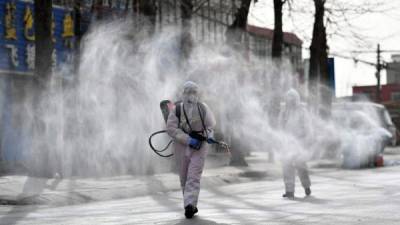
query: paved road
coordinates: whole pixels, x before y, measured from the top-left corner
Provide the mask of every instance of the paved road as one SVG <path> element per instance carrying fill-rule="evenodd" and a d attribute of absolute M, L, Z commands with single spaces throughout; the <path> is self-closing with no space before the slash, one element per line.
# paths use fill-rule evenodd
<path fill-rule="evenodd" d="M 187 220 L 183 217 L 181 201 L 181 195 L 179 191 L 166 192 L 158 192 L 151 195 L 121 200 L 105 201 L 77 205 L 56 207 L 42 206 L 0 206 L 0 224 L 175 224 L 209 224 L 213 225 L 230 224 L 358 224 L 362 225 L 375 224 L 400 224 L 400 167 L 396 166 L 377 169 L 355 170 L 341 170 L 336 168 L 312 169 L 313 191 L 313 196 L 305 198 L 302 189 L 298 188 L 295 200 L 286 200 L 281 198 L 283 185 L 281 180 L 264 178 L 254 181 L 222 186 L 209 183 L 203 188 L 199 205 L 200 214 L 192 220 Z"/>

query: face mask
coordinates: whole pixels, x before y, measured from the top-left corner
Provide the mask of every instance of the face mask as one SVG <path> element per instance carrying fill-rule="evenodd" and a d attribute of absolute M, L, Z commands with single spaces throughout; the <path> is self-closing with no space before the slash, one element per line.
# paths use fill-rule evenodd
<path fill-rule="evenodd" d="M 297 106 L 297 102 L 295 98 L 291 96 L 286 99 L 286 104 L 289 106 L 293 106 L 291 107 L 296 106 Z"/>
<path fill-rule="evenodd" d="M 191 94 L 187 96 L 187 102 L 192 104 L 196 104 L 198 100 L 198 98 L 195 94 Z"/>

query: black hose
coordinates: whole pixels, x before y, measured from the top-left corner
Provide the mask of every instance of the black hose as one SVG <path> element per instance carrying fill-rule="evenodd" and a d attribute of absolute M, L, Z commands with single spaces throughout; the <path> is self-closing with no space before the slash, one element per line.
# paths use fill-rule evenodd
<path fill-rule="evenodd" d="M 165 151 L 169 148 L 173 141 L 172 139 L 163 149 L 159 150 L 154 147 L 152 143 L 152 138 L 156 135 L 168 132 L 166 130 L 162 130 L 154 133 L 149 137 L 149 141 L 148 141 L 151 148 L 154 152 L 155 153 L 161 157 L 167 158 L 173 156 L 173 153 L 166 155 L 160 154 Z M 229 146 L 226 143 L 214 140 L 209 144 L 215 144 L 227 147 L 229 150 Z"/>
<path fill-rule="evenodd" d="M 165 158 L 173 156 L 173 153 L 166 155 L 160 154 L 163 152 L 167 150 L 173 141 L 171 140 L 163 149 L 159 150 L 154 147 L 152 143 L 152 138 L 156 135 L 163 133 L 166 133 L 166 130 L 162 130 L 157 132 L 156 132 L 152 134 L 149 138 L 149 144 L 152 150 L 158 155 L 162 157 L 166 157 Z"/>

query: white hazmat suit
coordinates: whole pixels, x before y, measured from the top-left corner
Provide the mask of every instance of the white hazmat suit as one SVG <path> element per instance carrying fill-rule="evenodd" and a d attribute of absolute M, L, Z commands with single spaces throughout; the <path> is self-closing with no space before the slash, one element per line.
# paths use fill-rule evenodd
<path fill-rule="evenodd" d="M 167 131 L 174 141 L 174 154 L 179 172 L 180 182 L 184 199 L 184 207 L 191 206 L 195 208 L 197 213 L 197 205 L 200 189 L 200 181 L 203 170 L 208 149 L 207 142 L 202 141 L 201 146 L 198 150 L 194 149 L 189 146 L 191 138 L 188 134 L 192 131 L 198 131 L 205 137 L 212 137 L 213 129 L 215 122 L 214 115 L 206 104 L 199 102 L 198 85 L 189 81 L 184 84 L 181 107 L 176 106 L 171 112 L 168 117 L 167 124 Z M 181 109 L 180 118 L 176 116 L 177 107 Z M 203 130 L 205 126 L 207 131 Z"/>
<path fill-rule="evenodd" d="M 307 195 L 311 194 L 310 188 L 311 184 L 306 163 L 306 154 L 303 150 L 304 148 L 304 144 L 310 136 L 311 129 L 310 128 L 305 107 L 301 104 L 299 95 L 297 91 L 292 89 L 286 93 L 285 100 L 285 104 L 283 107 L 279 116 L 279 126 L 286 134 L 285 143 L 283 146 L 282 158 L 283 170 L 283 176 L 286 192 L 284 197 L 294 197 L 295 185 L 295 180 L 296 170 Z"/>

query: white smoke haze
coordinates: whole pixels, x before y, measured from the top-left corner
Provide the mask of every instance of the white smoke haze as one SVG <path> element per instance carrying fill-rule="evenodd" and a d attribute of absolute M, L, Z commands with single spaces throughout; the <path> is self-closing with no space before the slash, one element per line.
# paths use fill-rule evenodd
<path fill-rule="evenodd" d="M 133 22 L 117 20 L 92 26 L 91 30 L 82 41 L 81 59 L 78 74 L 72 76 L 68 73 L 53 77 L 54 82 L 41 100 L 39 115 L 26 117 L 26 122 L 33 125 L 33 120 L 41 120 L 47 128 L 45 133 L 33 135 L 29 153 L 26 157 L 29 165 L 53 172 L 57 170 L 65 176 L 103 176 L 123 174 L 146 174 L 157 172 L 168 171 L 170 160 L 157 157 L 148 147 L 148 138 L 151 133 L 165 128 L 165 123 L 159 108 L 160 101 L 165 99 L 178 100 L 184 81 L 191 80 L 199 84 L 203 100 L 211 107 L 217 119 L 217 130 L 231 146 L 244 152 L 274 150 L 278 156 L 300 151 L 307 159 L 317 159 L 327 157 L 339 159 L 341 150 L 349 143 L 362 154 L 365 146 L 370 146 L 375 139 L 369 136 L 380 137 L 383 131 L 371 132 L 380 126 L 373 126 L 367 130 L 366 136 L 360 133 L 363 129 L 359 127 L 346 126 L 334 120 L 325 121 L 312 110 L 308 110 L 307 116 L 311 129 L 308 140 L 299 140 L 287 133 L 278 129 L 277 124 L 281 100 L 288 89 L 293 88 L 298 90 L 304 102 L 310 102 L 305 94 L 305 89 L 298 81 L 298 76 L 286 60 L 279 68 L 274 62 L 258 59 L 253 55 L 251 61 L 242 53 L 222 43 L 216 44 L 203 44 L 195 41 L 194 49 L 186 63 L 182 63 L 179 39 L 179 29 L 173 27 L 165 28 L 150 38 L 145 30 L 138 32 Z M 356 118 L 371 123 L 370 113 L 365 113 L 363 117 Z M 32 104 L 32 99 L 27 98 L 23 108 Z M 165 136 L 157 145 L 166 143 L 167 139 Z M 344 118 L 348 115 L 349 111 L 343 110 Z M 312 108 L 310 104 L 306 105 L 306 109 Z M 329 155 L 329 150 L 335 153 Z M 60 82 L 67 77 L 66 81 Z"/>
<path fill-rule="evenodd" d="M 361 166 L 371 166 L 364 163 L 374 161 L 373 157 L 378 153 L 383 152 L 384 146 L 382 140 L 387 140 L 387 143 L 391 137 L 390 132 L 384 128 L 385 125 L 383 119 L 383 112 L 379 107 L 372 103 L 367 104 L 361 102 L 352 104 L 344 103 L 338 103 L 334 109 L 334 122 L 336 130 L 342 131 L 338 135 L 341 141 L 341 149 L 344 157 L 343 160 L 352 160 L 347 162 L 346 163 L 347 167 L 352 168 L 357 168 Z"/>

